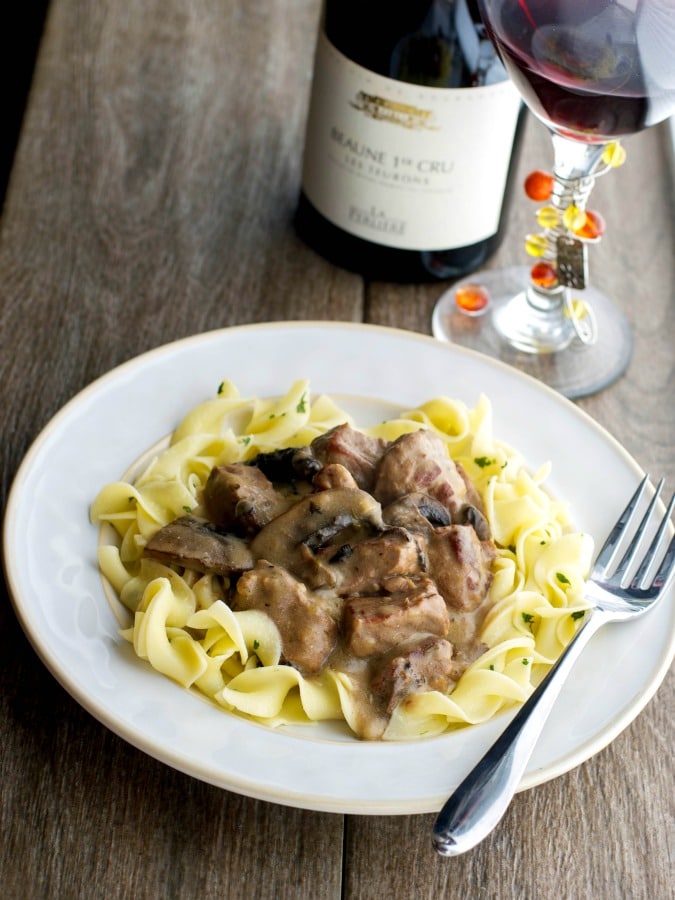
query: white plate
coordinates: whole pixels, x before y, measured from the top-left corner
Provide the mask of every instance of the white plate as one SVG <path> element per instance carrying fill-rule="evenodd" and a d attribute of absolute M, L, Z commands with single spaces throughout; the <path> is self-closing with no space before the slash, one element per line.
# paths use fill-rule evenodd
<path fill-rule="evenodd" d="M 373 326 L 299 322 L 234 328 L 195 336 L 146 353 L 96 381 L 67 404 L 37 438 L 16 475 L 6 510 L 4 542 L 6 572 L 17 614 L 33 646 L 53 675 L 91 714 L 130 743 L 175 768 L 219 787 L 278 803 L 319 810 L 361 814 L 404 814 L 436 811 L 509 720 L 510 716 L 426 741 L 401 744 L 358 742 L 336 724 L 274 731 L 232 716 L 182 689 L 140 662 L 118 634 L 118 623 L 105 597 L 96 562 L 97 532 L 88 519 L 89 504 L 103 485 L 118 478 L 145 450 L 172 430 L 189 409 L 212 396 L 224 377 L 233 380 L 244 397 L 282 394 L 296 378 L 309 378 L 313 392 L 357 396 L 381 403 L 414 406 L 441 393 L 474 405 L 482 392 L 493 402 L 495 435 L 521 450 L 533 469 L 551 459 L 553 468 L 548 484 L 556 495 L 569 500 L 575 524 L 600 543 L 641 476 L 640 468 L 606 432 L 566 399 L 504 365 L 425 336 Z M 607 627 L 593 639 L 564 689 L 522 780 L 521 789 L 540 784 L 578 765 L 609 743 L 642 709 L 662 681 L 675 652 L 675 604 L 666 601 L 637 623 Z"/>

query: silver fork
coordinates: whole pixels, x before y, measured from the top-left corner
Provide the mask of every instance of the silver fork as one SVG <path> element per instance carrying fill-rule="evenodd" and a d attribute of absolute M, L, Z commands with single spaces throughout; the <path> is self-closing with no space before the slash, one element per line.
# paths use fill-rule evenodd
<path fill-rule="evenodd" d="M 654 527 L 653 522 L 663 480 L 659 483 L 639 524 L 635 527 L 642 499 L 650 480 L 646 475 L 614 526 L 600 551 L 586 586 L 586 597 L 592 604 L 592 610 L 563 653 L 502 734 L 450 797 L 439 814 L 433 832 L 434 847 L 441 856 L 457 856 L 473 848 L 497 826 L 516 791 L 531 754 L 565 679 L 591 637 L 607 622 L 633 619 L 650 609 L 664 593 L 675 570 L 675 536 L 671 539 L 664 554 L 663 547 L 675 503 L 674 493 L 654 536 L 638 564 L 638 554 Z M 622 553 L 622 559 L 615 566 L 615 559 Z"/>

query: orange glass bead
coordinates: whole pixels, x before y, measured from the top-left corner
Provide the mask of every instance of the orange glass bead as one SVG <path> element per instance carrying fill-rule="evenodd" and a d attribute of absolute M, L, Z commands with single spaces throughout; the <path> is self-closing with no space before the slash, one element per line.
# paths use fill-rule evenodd
<path fill-rule="evenodd" d="M 581 238 L 588 240 L 597 240 L 601 238 L 605 231 L 605 222 L 603 218 L 599 213 L 592 211 L 586 211 L 585 220 L 581 227 L 577 228 L 574 233 Z"/>
<path fill-rule="evenodd" d="M 530 274 L 533 284 L 538 287 L 546 288 L 550 288 L 557 284 L 558 280 L 556 269 L 551 263 L 543 261 L 536 264 L 532 267 Z"/>
<path fill-rule="evenodd" d="M 554 183 L 553 175 L 540 170 L 535 170 L 526 177 L 524 184 L 525 193 L 531 199 L 540 202 L 548 200 L 551 195 Z"/>
<path fill-rule="evenodd" d="M 463 312 L 472 315 L 478 314 L 484 311 L 489 304 L 490 300 L 489 292 L 481 285 L 476 283 L 468 283 L 459 286 L 455 292 L 455 305 Z"/>

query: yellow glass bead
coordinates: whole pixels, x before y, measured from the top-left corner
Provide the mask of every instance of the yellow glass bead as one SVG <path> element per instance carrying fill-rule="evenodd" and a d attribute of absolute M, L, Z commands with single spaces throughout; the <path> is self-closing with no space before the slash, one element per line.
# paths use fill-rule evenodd
<path fill-rule="evenodd" d="M 579 299 L 572 299 L 571 304 L 571 309 L 568 307 L 565 308 L 565 315 L 569 318 L 573 318 L 577 320 L 583 320 L 587 314 L 587 306 L 585 302 Z"/>
<path fill-rule="evenodd" d="M 544 228 L 555 228 L 559 223 L 559 215 L 558 210 L 551 206 L 547 206 L 538 210 L 537 215 L 537 221 L 540 226 Z"/>
<path fill-rule="evenodd" d="M 563 212 L 563 224 L 568 230 L 573 232 L 583 227 L 586 220 L 586 213 L 574 204 L 572 204 Z"/>
<path fill-rule="evenodd" d="M 525 249 L 528 254 L 533 257 L 540 257 L 544 255 L 548 246 L 548 242 L 545 235 L 537 234 L 530 234 L 526 236 L 525 245 Z"/>
<path fill-rule="evenodd" d="M 624 164 L 626 157 L 626 152 L 622 145 L 618 142 L 612 142 L 607 145 L 602 157 L 604 163 L 613 168 L 617 168 Z"/>

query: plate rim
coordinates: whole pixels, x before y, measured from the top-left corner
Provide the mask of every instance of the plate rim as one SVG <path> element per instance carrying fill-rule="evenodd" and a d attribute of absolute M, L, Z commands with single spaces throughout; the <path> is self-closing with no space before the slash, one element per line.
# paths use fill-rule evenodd
<path fill-rule="evenodd" d="M 29 479 L 42 448 L 74 411 L 88 398 L 135 369 L 142 369 L 156 358 L 169 358 L 179 349 L 232 337 L 238 334 L 284 329 L 288 330 L 355 331 L 386 335 L 438 347 L 444 345 L 432 336 L 395 327 L 365 323 L 313 320 L 293 320 L 239 325 L 192 334 L 154 347 L 129 358 L 97 377 L 67 400 L 36 434 L 20 462 L 9 488 L 3 519 L 3 565 L 10 600 L 16 616 L 32 647 L 49 672 L 74 699 L 96 719 L 128 743 L 177 770 L 211 784 L 252 797 L 291 806 L 329 812 L 364 814 L 405 814 L 429 811 L 436 808 L 438 796 L 396 801 L 394 805 L 386 800 L 355 803 L 316 794 L 290 795 L 280 789 L 276 792 L 243 777 L 216 778 L 205 767 L 189 763 L 167 748 L 155 747 L 150 752 L 147 742 L 134 739 L 126 728 L 91 698 L 86 689 L 55 663 L 31 620 L 29 607 L 22 598 L 11 554 L 13 537 L 12 530 L 21 504 L 22 488 Z M 570 749 L 555 765 L 526 772 L 517 790 L 525 790 L 562 775 L 593 756 L 613 741 L 640 713 L 653 697 L 667 673 L 675 653 L 675 635 L 669 649 L 663 657 L 657 672 L 626 713 L 615 719 L 594 736 Z M 542 383 L 504 363 L 481 355 L 475 351 L 452 344 L 448 346 L 455 355 L 466 356 L 479 365 L 493 367 L 545 394 L 568 409 L 587 427 L 592 429 L 633 472 L 637 480 L 643 472 L 637 462 L 611 433 L 584 410 Z M 505 724 L 512 714 L 506 713 L 496 718 Z"/>

